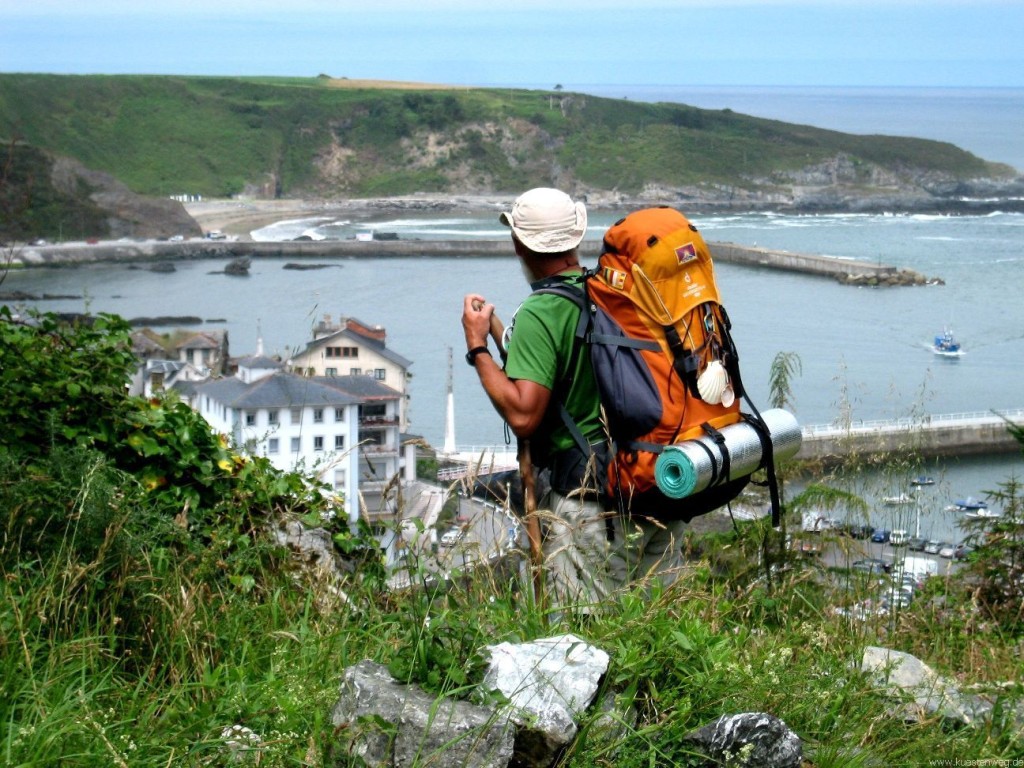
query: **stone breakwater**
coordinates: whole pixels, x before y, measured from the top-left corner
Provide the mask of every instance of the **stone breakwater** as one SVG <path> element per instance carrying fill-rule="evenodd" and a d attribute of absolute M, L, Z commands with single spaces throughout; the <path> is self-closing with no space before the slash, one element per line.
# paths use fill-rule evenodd
<path fill-rule="evenodd" d="M 506 257 L 512 255 L 509 242 L 503 239 L 491 241 L 384 240 L 378 241 L 337 240 L 260 242 L 193 240 L 177 242 L 154 241 L 138 242 L 108 242 L 18 247 L 13 251 L 11 265 L 17 267 L 59 267 L 106 262 L 134 264 L 188 260 L 248 257 L 255 259 L 273 257 L 331 259 L 382 258 L 459 258 Z M 724 243 L 708 243 L 715 261 L 829 277 L 851 285 L 890 286 L 919 285 L 942 282 L 911 271 L 876 263 L 819 255 L 811 255 Z M 582 246 L 584 261 L 597 260 L 597 243 L 586 243 Z"/>

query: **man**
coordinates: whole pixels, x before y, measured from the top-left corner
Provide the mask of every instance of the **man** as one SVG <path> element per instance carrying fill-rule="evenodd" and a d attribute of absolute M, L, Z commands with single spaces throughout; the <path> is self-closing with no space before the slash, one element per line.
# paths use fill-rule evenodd
<path fill-rule="evenodd" d="M 681 524 L 666 526 L 644 519 L 625 518 L 601 495 L 602 478 L 597 477 L 594 460 L 585 455 L 560 412 L 562 405 L 586 442 L 599 452 L 605 444 L 598 391 L 586 348 L 574 339 L 581 309 L 571 299 L 546 293 L 532 293 L 517 311 L 507 343 L 507 360 L 503 370 L 487 348 L 493 308 L 480 293 L 465 296 L 462 321 L 468 350 L 467 360 L 476 370 L 487 395 L 519 440 L 529 439 L 535 465 L 551 470 L 551 491 L 539 502 L 548 595 L 555 605 L 590 612 L 626 581 L 654 573 L 667 581 L 681 565 Z M 522 194 L 499 220 L 511 229 L 513 247 L 533 291 L 555 282 L 581 286 L 584 271 L 578 259 L 578 247 L 587 229 L 586 207 L 559 190 L 537 187 Z"/>

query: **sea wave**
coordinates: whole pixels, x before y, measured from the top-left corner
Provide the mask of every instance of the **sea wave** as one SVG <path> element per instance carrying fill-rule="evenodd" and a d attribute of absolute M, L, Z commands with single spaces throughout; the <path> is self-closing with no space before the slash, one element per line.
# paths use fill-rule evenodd
<path fill-rule="evenodd" d="M 301 236 L 307 236 L 314 240 L 325 239 L 318 229 L 322 222 L 327 221 L 330 217 L 313 217 L 300 219 L 282 220 L 250 232 L 251 240 L 258 242 L 273 242 L 293 240 Z"/>

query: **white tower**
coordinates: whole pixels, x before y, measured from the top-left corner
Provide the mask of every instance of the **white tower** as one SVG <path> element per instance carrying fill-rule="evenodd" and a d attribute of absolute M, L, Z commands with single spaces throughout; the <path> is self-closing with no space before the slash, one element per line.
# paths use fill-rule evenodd
<path fill-rule="evenodd" d="M 448 346 L 448 368 L 447 387 L 446 418 L 443 451 L 445 455 L 452 455 L 456 452 L 453 385 L 452 348 Z"/>

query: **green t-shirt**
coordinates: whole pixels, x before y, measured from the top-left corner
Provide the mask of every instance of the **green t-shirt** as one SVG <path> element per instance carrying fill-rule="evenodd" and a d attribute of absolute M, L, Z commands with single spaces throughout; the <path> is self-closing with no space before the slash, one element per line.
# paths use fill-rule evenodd
<path fill-rule="evenodd" d="M 588 442 L 597 443 L 603 438 L 603 429 L 600 419 L 600 399 L 589 357 L 581 342 L 574 355 L 574 341 L 580 310 L 572 300 L 552 294 L 535 293 L 530 295 L 516 312 L 509 342 L 505 371 L 510 378 L 529 380 L 550 389 L 552 396 L 545 419 L 531 441 L 543 449 L 542 455 L 548 456 L 574 447 L 575 441 L 559 415 L 558 404 L 563 403 Z M 579 285 L 580 276 L 574 276 L 566 283 Z"/>

